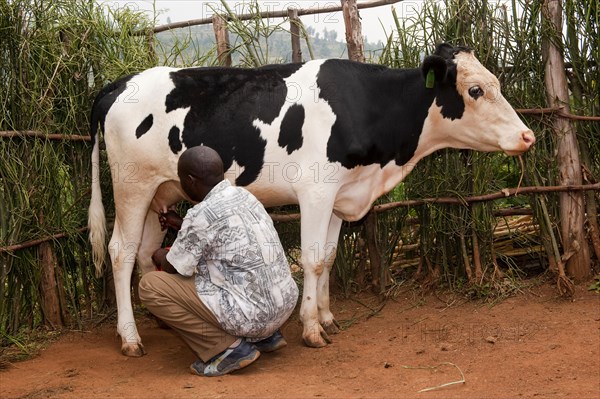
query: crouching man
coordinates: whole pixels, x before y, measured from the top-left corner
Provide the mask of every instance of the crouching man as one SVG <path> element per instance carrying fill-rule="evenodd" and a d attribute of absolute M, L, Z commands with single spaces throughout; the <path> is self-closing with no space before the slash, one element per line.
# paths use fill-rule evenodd
<path fill-rule="evenodd" d="M 255 361 L 262 352 L 273 351 L 287 345 L 279 330 L 294 310 L 298 297 L 298 289 L 294 281 L 277 233 L 269 216 L 260 202 L 246 189 L 233 186 L 225 179 L 222 160 L 214 150 L 204 146 L 187 149 L 181 156 L 178 163 L 178 174 L 182 188 L 190 199 L 198 204 L 191 208 L 182 220 L 173 210 L 159 216 L 163 228 L 170 227 L 180 230 L 170 250 L 160 249 L 153 254 L 153 261 L 162 270 L 145 274 L 139 283 L 139 296 L 148 309 L 178 333 L 199 359 L 190 366 L 192 373 L 204 376 L 220 376 L 242 368 Z"/>

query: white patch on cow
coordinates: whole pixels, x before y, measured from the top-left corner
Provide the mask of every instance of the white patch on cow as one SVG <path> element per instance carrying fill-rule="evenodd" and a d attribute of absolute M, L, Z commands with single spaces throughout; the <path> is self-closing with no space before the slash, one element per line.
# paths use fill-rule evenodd
<path fill-rule="evenodd" d="M 263 169 L 257 181 L 248 186 L 258 199 L 267 205 L 277 205 L 283 203 L 297 203 L 301 191 L 314 190 L 319 190 L 326 194 L 321 183 L 326 174 L 321 171 L 327 167 L 326 149 L 332 126 L 335 122 L 336 117 L 327 101 L 319 98 L 320 91 L 317 85 L 317 75 L 324 60 L 309 61 L 285 80 L 288 91 L 285 102 L 278 115 L 270 125 L 258 119 L 253 121 L 253 125 L 259 129 L 261 137 L 266 143 Z M 282 122 L 289 108 L 295 104 L 303 105 L 306 117 L 302 129 L 303 143 L 300 149 L 288 154 L 286 149 L 279 146 L 278 141 Z M 330 186 L 331 191 L 335 192 L 336 187 Z"/>
<path fill-rule="evenodd" d="M 253 120 L 253 125 L 260 130 L 261 136 L 269 144 L 273 142 L 276 146 L 279 135 L 282 121 L 290 107 L 296 104 L 303 105 L 306 115 L 311 117 L 304 120 L 303 138 L 304 136 L 307 123 L 314 118 L 320 119 L 319 116 L 332 116 L 333 121 L 331 127 L 336 118 L 331 108 L 325 100 L 319 98 L 320 91 L 317 85 L 317 75 L 324 60 L 314 60 L 306 63 L 297 71 L 289 77 L 285 79 L 287 90 L 286 99 L 278 115 L 271 124 L 267 124 L 259 119 Z M 319 125 L 320 129 L 327 128 L 327 125 Z M 319 115 L 321 112 L 330 115 Z M 286 151 L 282 147 L 281 151 Z M 307 133 L 310 134 L 310 128 Z M 326 107 L 322 106 L 327 103 Z M 312 113 L 316 110 L 316 114 Z"/>
<path fill-rule="evenodd" d="M 136 182 L 141 179 L 146 180 L 178 180 L 176 173 L 178 156 L 187 148 L 180 139 L 183 133 L 184 120 L 191 108 L 178 108 L 166 113 L 165 100 L 175 87 L 168 74 L 179 69 L 164 67 L 157 67 L 143 72 L 133 78 L 127 83 L 128 87 L 117 99 L 107 114 L 104 136 L 113 174 L 113 183 L 116 188 L 122 183 Z M 182 144 L 182 149 L 178 154 L 174 154 L 169 146 L 168 134 L 175 125 L 180 131 L 179 138 Z M 153 114 L 153 124 L 149 130 L 139 138 L 135 135 L 136 128 L 149 114 Z M 148 98 L 161 99 L 157 101 L 147 101 Z M 116 175 L 115 171 L 121 172 Z"/>
<path fill-rule="evenodd" d="M 285 80 L 289 91 L 291 88 L 300 89 L 300 94 L 293 103 L 286 103 L 286 109 L 295 104 L 303 105 L 306 116 L 302 131 L 304 142 L 301 150 L 312 159 L 323 163 L 327 161 L 326 154 L 327 144 L 330 136 L 331 130 L 336 120 L 336 116 L 328 102 L 320 97 L 320 89 L 317 84 L 318 74 L 322 65 L 325 61 L 320 60 L 308 62 L 296 72 Z"/>

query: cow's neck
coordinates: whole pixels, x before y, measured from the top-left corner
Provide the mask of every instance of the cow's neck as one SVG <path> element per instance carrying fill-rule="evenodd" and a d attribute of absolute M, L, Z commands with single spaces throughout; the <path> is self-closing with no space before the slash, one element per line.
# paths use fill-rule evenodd
<path fill-rule="evenodd" d="M 392 104 L 387 115 L 389 119 L 385 124 L 391 130 L 382 133 L 384 138 L 381 142 L 385 142 L 386 137 L 396 137 L 394 144 L 396 155 L 395 159 L 388 161 L 381 169 L 379 189 L 373 193 L 373 200 L 390 191 L 406 178 L 420 160 L 438 150 L 445 148 L 463 148 L 459 143 L 452 141 L 453 135 L 449 134 L 449 130 L 456 128 L 453 124 L 454 119 L 462 116 L 463 101 L 456 89 L 454 82 L 448 82 L 444 84 L 437 83 L 433 89 L 426 88 L 421 70 L 416 69 L 411 70 L 390 70 L 387 86 L 403 88 L 395 97 L 396 102 Z M 443 105 L 439 105 L 441 97 Z"/>
<path fill-rule="evenodd" d="M 447 127 L 445 121 L 438 121 L 435 124 L 431 119 L 440 119 L 440 108 L 433 102 L 428 111 L 428 117 L 425 121 L 415 150 L 411 158 L 404 163 L 395 161 L 390 162 L 382 168 L 382 172 L 380 177 L 381 183 L 381 190 L 373 196 L 373 200 L 393 189 L 409 175 L 412 171 L 419 161 L 438 150 L 446 148 L 460 148 L 460 146 L 448 140 L 448 135 L 444 133 Z"/>
<path fill-rule="evenodd" d="M 366 214 L 375 200 L 394 189 L 413 169 L 420 160 L 439 149 L 453 146 L 445 137 L 444 131 L 447 127 L 447 121 L 441 116 L 440 107 L 434 102 L 438 90 L 425 89 L 420 70 L 404 70 L 398 71 L 390 70 L 379 83 L 377 87 L 387 87 L 391 90 L 383 90 L 379 100 L 386 110 L 378 130 L 370 131 L 362 143 L 365 148 L 381 149 L 380 158 L 373 157 L 353 158 L 356 163 L 353 170 L 354 180 L 340 191 L 339 214 L 348 220 L 358 220 Z M 369 155 L 376 153 L 375 149 L 363 152 Z M 358 197 L 365 201 L 357 201 Z"/>
<path fill-rule="evenodd" d="M 382 168 L 392 161 L 399 165 L 406 165 L 414 156 L 427 114 L 435 95 L 434 91 L 426 89 L 421 72 L 415 69 L 407 70 L 386 69 L 375 72 L 369 71 L 346 77 L 348 81 L 354 80 L 354 85 L 360 87 L 361 98 L 357 98 L 357 94 L 345 93 L 346 88 L 340 85 L 336 86 L 345 100 L 329 102 L 337 116 L 328 145 L 328 159 L 339 162 L 345 167 L 351 169 L 360 166 L 379 164 Z"/>

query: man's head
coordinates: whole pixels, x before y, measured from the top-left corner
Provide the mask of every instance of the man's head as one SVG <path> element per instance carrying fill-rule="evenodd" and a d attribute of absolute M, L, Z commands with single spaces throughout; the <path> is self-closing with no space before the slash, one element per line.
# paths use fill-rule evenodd
<path fill-rule="evenodd" d="M 224 180 L 224 170 L 223 163 L 217 152 L 210 148 L 205 146 L 198 146 L 185 150 L 178 161 L 178 174 L 182 188 L 191 200 L 199 202 L 203 200 L 213 187 Z"/>

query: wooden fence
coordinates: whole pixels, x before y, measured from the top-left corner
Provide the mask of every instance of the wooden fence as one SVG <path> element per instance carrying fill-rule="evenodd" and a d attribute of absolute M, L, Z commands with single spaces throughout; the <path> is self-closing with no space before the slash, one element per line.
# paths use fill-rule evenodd
<path fill-rule="evenodd" d="M 288 18 L 290 25 L 290 36 L 293 62 L 302 62 L 301 39 L 304 29 L 299 16 L 319 13 L 342 12 L 346 30 L 346 40 L 349 58 L 361 62 L 365 60 L 364 47 L 359 10 L 362 9 L 397 3 L 403 0 L 386 0 L 363 2 L 359 3 L 355 0 L 341 0 L 340 6 L 305 9 L 291 9 L 274 12 L 268 11 L 260 14 L 260 18 Z M 557 192 L 581 193 L 585 191 L 600 191 L 600 182 L 591 184 L 564 184 L 560 186 L 539 186 L 507 188 L 501 191 L 472 197 L 427 198 L 376 205 L 365 220 L 366 243 L 371 265 L 381 265 L 381 255 L 377 247 L 376 236 L 377 214 L 401 207 L 414 207 L 427 204 L 444 204 L 467 205 L 477 202 L 492 201 L 518 195 Z M 168 30 L 196 25 L 212 24 L 218 51 L 218 60 L 221 65 L 231 65 L 229 34 L 227 27 L 228 20 L 234 18 L 240 21 L 255 18 L 256 14 L 244 14 L 242 15 L 215 15 L 209 18 L 174 23 L 156 27 L 150 32 L 144 31 L 134 32 L 135 35 L 143 35 L 154 34 Z M 515 110 L 522 115 L 533 114 L 563 121 L 600 121 L 600 117 L 573 115 L 565 105 L 554 104 L 549 108 L 519 109 Z M 28 131 L 0 131 L 0 139 L 29 139 L 89 141 L 89 136 L 61 133 L 47 134 L 43 132 L 26 130 Z M 66 233 L 59 233 L 37 239 L 0 247 L 0 253 L 10 253 L 65 237 Z M 273 220 L 281 222 L 296 221 L 300 218 L 300 214 L 272 214 Z M 380 291 L 384 286 L 379 277 L 385 273 L 373 267 L 372 272 L 374 286 Z M 505 213 L 500 212 L 496 216 L 505 216 L 509 211 L 513 214 L 532 214 L 530 209 L 523 210 L 509 210 Z M 559 73 L 564 74 L 565 64 L 561 64 Z M 76 231 L 80 233 L 86 231 L 87 227 L 81 227 Z M 571 270 L 571 275 L 578 275 L 576 271 Z M 600 260 L 600 252 L 597 248 L 597 256 Z M 597 230 L 591 234 L 598 235 Z M 592 219 L 596 215 L 589 215 Z M 566 257 L 565 262 L 570 260 Z"/>

